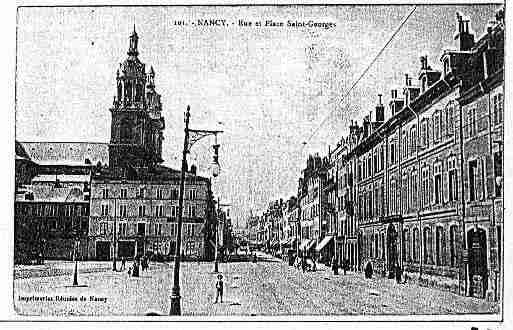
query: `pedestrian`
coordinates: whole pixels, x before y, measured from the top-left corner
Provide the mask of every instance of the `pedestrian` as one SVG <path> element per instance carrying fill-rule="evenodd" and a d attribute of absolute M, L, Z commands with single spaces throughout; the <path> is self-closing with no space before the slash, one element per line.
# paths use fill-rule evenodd
<path fill-rule="evenodd" d="M 224 290 L 223 276 L 220 274 L 219 273 L 217 277 L 218 279 L 216 283 L 216 298 L 215 303 L 219 302 L 218 301 L 218 298 L 220 298 L 220 302 L 223 303 L 223 288 Z"/>
<path fill-rule="evenodd" d="M 135 258 L 132 267 L 131 272 L 132 270 L 132 277 L 139 277 L 139 259 L 137 258 Z"/>
<path fill-rule="evenodd" d="M 365 268 L 365 278 L 370 279 L 372 278 L 373 272 L 372 266 L 370 262 L 368 262 Z"/>
<path fill-rule="evenodd" d="M 121 271 L 124 271 L 126 268 L 126 261 L 125 257 L 122 257 L 121 260 Z"/>
<path fill-rule="evenodd" d="M 148 259 L 146 256 L 143 256 L 141 262 L 142 270 L 145 271 L 149 268 Z"/>
<path fill-rule="evenodd" d="M 304 255 L 301 263 L 301 267 L 304 274 L 305 273 L 307 264 L 306 259 L 306 258 Z"/>
<path fill-rule="evenodd" d="M 397 284 L 402 284 L 402 270 L 398 263 L 397 265 L 396 263 L 395 270 L 395 275 Z"/>
<path fill-rule="evenodd" d="M 257 263 L 257 259 L 256 254 L 257 253 L 253 254 L 253 263 Z"/>
<path fill-rule="evenodd" d="M 331 261 L 331 265 L 333 272 L 334 275 L 338 275 L 338 267 L 337 260 L 335 256 L 333 256 Z"/>

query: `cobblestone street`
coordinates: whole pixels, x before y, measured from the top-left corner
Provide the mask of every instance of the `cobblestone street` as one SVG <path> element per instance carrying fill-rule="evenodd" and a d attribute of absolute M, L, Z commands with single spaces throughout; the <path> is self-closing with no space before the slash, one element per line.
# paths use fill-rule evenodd
<path fill-rule="evenodd" d="M 219 268 L 225 278 L 225 298 L 223 303 L 214 304 L 216 275 L 213 271 L 213 263 L 203 263 L 188 262 L 182 264 L 181 275 L 182 314 L 190 315 L 359 315 L 497 313 L 499 308 L 497 304 L 474 298 L 463 297 L 444 291 L 410 284 L 398 285 L 394 281 L 383 278 L 365 279 L 359 272 L 335 276 L 327 270 L 303 273 L 281 261 L 261 254 L 258 262 L 220 263 Z M 113 273 L 106 264 L 91 263 L 95 271 L 88 272 L 85 268 L 89 263 L 84 263 L 80 266 L 79 283 L 84 287 L 68 287 L 72 282 L 72 272 L 56 276 L 21 278 L 15 274 L 14 296 L 17 313 L 25 315 L 143 315 L 151 311 L 167 315 L 169 308 L 169 296 L 172 280 L 172 264 L 151 264 L 150 269 L 139 278 L 130 278 L 126 272 Z M 53 297 L 53 301 L 24 301 L 33 297 Z M 72 270 L 72 263 L 67 263 L 59 268 Z M 61 296 L 65 299 L 78 301 L 56 301 L 55 296 Z M 86 301 L 79 301 L 82 295 Z"/>

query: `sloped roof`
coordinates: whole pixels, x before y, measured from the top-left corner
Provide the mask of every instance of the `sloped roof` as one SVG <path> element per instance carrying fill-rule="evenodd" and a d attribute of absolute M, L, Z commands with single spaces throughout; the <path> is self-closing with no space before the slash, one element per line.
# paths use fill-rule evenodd
<path fill-rule="evenodd" d="M 21 151 L 23 149 L 31 160 L 41 165 L 64 165 L 73 166 L 86 165 L 87 158 L 93 166 L 100 162 L 104 165 L 108 165 L 109 160 L 108 143 L 73 142 L 16 142 L 16 150 L 18 156 L 18 149 L 20 149 L 20 156 L 22 156 Z"/>
<path fill-rule="evenodd" d="M 16 194 L 16 201 L 44 202 L 65 203 L 76 202 L 85 202 L 84 193 L 81 188 L 72 186 L 68 186 L 56 188 L 55 186 L 46 184 L 47 185 L 36 185 L 28 186 L 27 191 L 33 192 L 33 200 L 27 200 L 25 194 Z"/>
<path fill-rule="evenodd" d="M 45 182 L 55 182 L 57 178 L 60 182 L 70 182 L 79 183 L 90 182 L 91 176 L 92 175 L 84 174 L 60 174 L 56 175 L 52 174 L 42 174 L 38 175 L 32 179 L 32 183 Z"/>

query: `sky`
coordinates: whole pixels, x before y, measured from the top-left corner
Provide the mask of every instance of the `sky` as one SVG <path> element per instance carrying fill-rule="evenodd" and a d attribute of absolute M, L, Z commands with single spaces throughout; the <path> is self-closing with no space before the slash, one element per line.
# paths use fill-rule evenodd
<path fill-rule="evenodd" d="M 414 13 L 360 82 L 343 101 L 342 97 L 383 46 L 413 6 L 338 6 L 130 7 L 84 7 L 20 8 L 18 12 L 16 98 L 16 139 L 20 141 L 75 141 L 110 142 L 110 109 L 115 91 L 116 69 L 127 56 L 128 38 L 135 24 L 139 39 L 139 59 L 154 68 L 156 89 L 161 95 L 166 126 L 163 145 L 164 165 L 180 168 L 184 124 L 183 117 L 187 105 L 191 106 L 191 128 L 224 130 L 219 137 L 221 175 L 213 181 L 213 190 L 223 204 L 231 204 L 234 223 L 242 226 L 250 213 L 259 214 L 273 199 L 287 199 L 297 192 L 297 183 L 309 154 L 325 155 L 347 133 L 350 120 L 360 121 L 375 108 L 378 93 L 388 103 L 391 89 L 402 84 L 405 72 L 417 78 L 421 55 L 427 55 L 430 66 L 440 70 L 439 58 L 444 49 L 455 49 L 456 11 L 471 18 L 471 27 L 477 38 L 483 34 L 499 5 L 418 6 Z M 196 164 L 200 172 L 209 177 L 213 139 L 206 138 L 193 146 L 188 164 Z M 336 23 L 334 28 L 304 27 L 240 27 L 237 22 L 241 19 L 247 21 L 310 21 Z M 198 26 L 198 19 L 225 19 L 228 26 Z M 175 25 L 174 21 L 186 21 L 186 26 Z"/>

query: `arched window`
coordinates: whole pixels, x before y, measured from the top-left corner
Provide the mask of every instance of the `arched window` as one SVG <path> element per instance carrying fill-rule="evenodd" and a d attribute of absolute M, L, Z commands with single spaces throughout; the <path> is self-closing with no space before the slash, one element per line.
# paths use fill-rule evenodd
<path fill-rule="evenodd" d="M 127 120 L 123 120 L 120 124 L 120 137 L 121 143 L 129 143 L 131 139 L 131 125 L 129 121 Z"/>
<path fill-rule="evenodd" d="M 403 261 L 405 261 L 409 260 L 409 253 L 408 249 L 409 241 L 409 230 L 407 229 L 403 229 L 402 245 Z"/>
<path fill-rule="evenodd" d="M 118 82 L 117 91 L 117 97 L 118 101 L 121 101 L 122 99 L 122 85 L 121 81 Z"/>
<path fill-rule="evenodd" d="M 132 93 L 132 85 L 130 81 L 128 80 L 126 81 L 125 82 L 125 102 L 127 103 L 131 103 Z"/>

